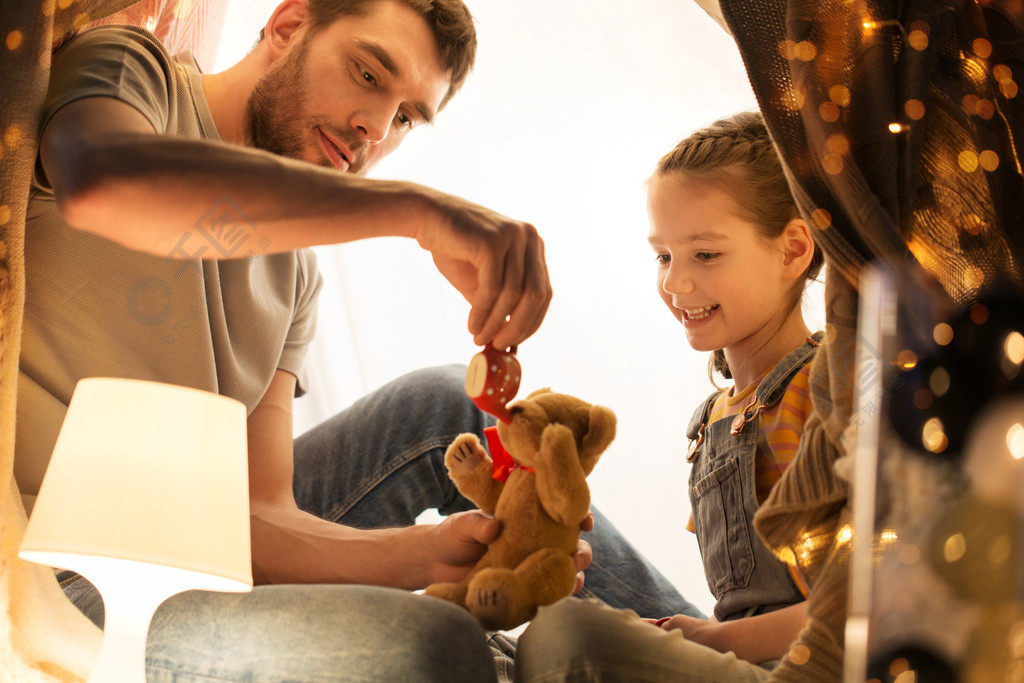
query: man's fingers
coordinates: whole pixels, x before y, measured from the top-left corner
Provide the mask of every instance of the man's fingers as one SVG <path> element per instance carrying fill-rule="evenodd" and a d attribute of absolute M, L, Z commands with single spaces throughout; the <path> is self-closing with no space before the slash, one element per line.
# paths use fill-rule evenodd
<path fill-rule="evenodd" d="M 545 316 L 552 297 L 552 291 L 544 254 L 543 241 L 533 226 L 524 223 L 506 257 L 502 291 L 496 299 L 484 325 L 475 336 L 475 341 L 480 344 L 492 343 L 496 348 L 506 348 L 517 345 L 533 334 L 540 326 Z"/>
<path fill-rule="evenodd" d="M 505 325 L 508 318 L 518 304 L 523 292 L 527 241 L 526 230 L 522 227 L 517 227 L 509 231 L 511 235 L 510 241 L 504 246 L 503 258 L 500 262 L 500 273 L 495 272 L 492 278 L 486 278 L 485 274 L 481 273 L 481 285 L 480 298 L 488 300 L 492 303 L 481 328 L 475 336 L 475 341 L 481 344 L 498 341 L 494 338 Z M 497 287 L 492 291 L 487 291 L 492 282 Z M 511 344 L 500 346 L 496 343 L 495 347 L 502 348 Z M 498 265 L 499 261 L 495 259 L 494 266 Z M 484 285 L 485 278 L 489 281 Z M 531 231 L 533 226 L 527 226 Z"/>
<path fill-rule="evenodd" d="M 447 525 L 449 529 L 449 536 L 452 541 L 461 544 L 486 544 L 495 539 L 500 529 L 500 522 L 478 510 L 471 510 L 452 514 L 442 521 L 442 526 Z"/>
<path fill-rule="evenodd" d="M 581 523 L 580 527 L 583 532 L 588 532 L 592 531 L 595 525 L 595 520 L 593 512 L 588 512 L 586 516 Z"/>
<path fill-rule="evenodd" d="M 501 285 L 503 274 L 503 268 L 498 267 L 494 252 L 490 250 L 485 250 L 482 255 L 482 259 L 476 266 L 476 286 L 471 295 L 467 297 L 471 305 L 468 323 L 469 332 L 474 336 L 475 344 L 484 345 L 492 338 L 486 335 L 486 326 L 496 301 L 501 291 Z"/>
<path fill-rule="evenodd" d="M 573 594 L 578 593 L 583 587 L 585 579 L 584 570 L 591 564 L 593 557 L 592 549 L 589 543 L 581 539 L 578 542 L 576 551 L 572 556 L 577 570 L 576 583 L 573 590 Z"/>
<path fill-rule="evenodd" d="M 577 545 L 577 549 L 573 556 L 577 571 L 583 571 L 590 565 L 593 559 L 593 553 L 591 545 L 586 541 L 580 539 Z"/>
<path fill-rule="evenodd" d="M 503 348 L 518 345 L 537 331 L 545 317 L 552 298 L 552 290 L 545 261 L 543 240 L 535 232 L 528 243 L 524 265 L 523 283 L 518 301 L 508 319 L 495 335 L 493 342 L 496 347 Z"/>

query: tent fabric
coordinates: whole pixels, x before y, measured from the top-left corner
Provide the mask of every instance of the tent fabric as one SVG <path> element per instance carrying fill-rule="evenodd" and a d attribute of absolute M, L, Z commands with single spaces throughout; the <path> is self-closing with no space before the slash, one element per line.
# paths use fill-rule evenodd
<path fill-rule="evenodd" d="M 171 54 L 187 51 L 191 52 L 202 70 L 209 73 L 215 62 L 220 31 L 224 24 L 227 8 L 227 0 L 143 0 L 122 11 L 92 22 L 90 26 L 103 24 L 124 23 L 147 27 L 169 48 Z M 258 38 L 254 34 L 253 43 Z"/>
<path fill-rule="evenodd" d="M 846 609 L 848 534 L 838 532 L 849 523 L 848 483 L 839 475 L 849 458 L 843 444 L 853 413 L 859 277 L 867 264 L 878 264 L 895 272 L 912 274 L 929 284 L 941 306 L 955 311 L 993 292 L 1010 290 L 1019 297 L 1024 285 L 1024 243 L 1021 160 L 1022 104 L 1017 79 L 1024 77 L 1023 4 L 1017 0 L 719 0 L 698 0 L 711 16 L 722 19 L 737 43 L 759 106 L 782 159 L 801 213 L 813 227 L 815 239 L 826 255 L 827 337 L 812 366 L 813 408 L 798 455 L 756 517 L 758 532 L 779 556 L 795 562 L 813 586 L 808 602 L 810 623 L 770 680 L 783 681 L 840 681 Z"/>
<path fill-rule="evenodd" d="M 22 315 L 24 304 L 24 229 L 30 182 L 38 143 L 38 115 L 46 93 L 52 49 L 75 31 L 115 14 L 120 19 L 154 26 L 173 52 L 187 48 L 211 62 L 225 14 L 224 0 L 180 0 L 173 2 L 146 0 L 134 5 L 128 0 L 14 0 L 0 3 L 0 91 L 6 94 L 0 114 L 0 493 L 0 672 L 5 681 L 79 681 L 88 675 L 98 654 L 101 635 L 63 596 L 50 569 L 19 560 L 17 554 L 27 521 L 13 473 L 15 416 Z"/>

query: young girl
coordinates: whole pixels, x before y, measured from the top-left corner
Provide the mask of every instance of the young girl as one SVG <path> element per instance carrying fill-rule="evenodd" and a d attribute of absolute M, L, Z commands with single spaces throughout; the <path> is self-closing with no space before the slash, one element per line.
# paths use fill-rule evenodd
<path fill-rule="evenodd" d="M 787 652 L 806 620 L 803 604 L 806 591 L 795 574 L 764 547 L 752 525 L 754 514 L 793 457 L 809 410 L 808 365 L 822 336 L 807 329 L 801 307 L 804 285 L 816 277 L 823 263 L 806 222 L 799 217 L 779 161 L 759 114 L 745 113 L 718 122 L 688 137 L 660 161 L 649 186 L 650 243 L 656 253 L 659 295 L 682 326 L 693 349 L 712 352 L 712 368 L 735 385 L 715 392 L 698 407 L 688 427 L 690 474 L 691 530 L 696 532 L 708 584 L 716 600 L 713 617 L 707 620 L 678 615 L 653 621 L 594 602 L 569 600 L 541 610 L 520 639 L 517 666 L 519 680 L 588 680 L 759 681 L 767 678 L 775 661 Z"/>

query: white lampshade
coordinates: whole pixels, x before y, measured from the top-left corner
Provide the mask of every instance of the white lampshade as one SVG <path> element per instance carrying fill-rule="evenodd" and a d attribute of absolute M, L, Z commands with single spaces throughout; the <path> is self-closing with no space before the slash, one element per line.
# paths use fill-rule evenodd
<path fill-rule="evenodd" d="M 245 406 L 232 399 L 198 390 L 154 382 L 107 378 L 88 378 L 77 384 L 28 524 L 19 555 L 25 560 L 79 572 L 95 584 L 103 597 L 105 608 L 105 638 L 99 665 L 90 680 L 144 680 L 144 643 L 151 615 L 164 599 L 184 590 L 248 591 L 252 584 L 249 521 Z"/>

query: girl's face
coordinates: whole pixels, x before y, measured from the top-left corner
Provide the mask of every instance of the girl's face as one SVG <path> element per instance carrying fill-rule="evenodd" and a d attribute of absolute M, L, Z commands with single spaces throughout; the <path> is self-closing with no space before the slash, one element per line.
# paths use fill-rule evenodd
<path fill-rule="evenodd" d="M 771 241 L 763 237 L 755 225 L 738 217 L 732 197 L 710 184 L 691 181 L 675 173 L 655 177 L 649 185 L 648 206 L 650 222 L 649 242 L 656 253 L 658 293 L 674 316 L 683 324 L 689 344 L 698 352 L 730 348 L 736 351 L 753 353 L 771 338 L 788 313 L 793 279 L 786 264 L 785 235 Z"/>

